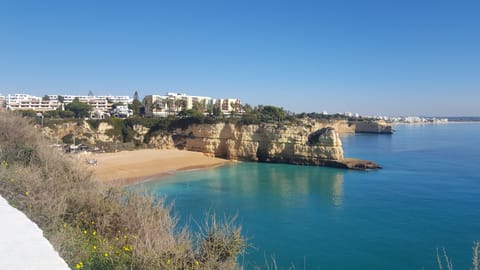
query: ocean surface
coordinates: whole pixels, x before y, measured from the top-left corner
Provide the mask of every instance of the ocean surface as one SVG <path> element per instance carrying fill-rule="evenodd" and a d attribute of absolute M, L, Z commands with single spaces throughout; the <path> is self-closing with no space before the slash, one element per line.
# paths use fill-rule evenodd
<path fill-rule="evenodd" d="M 346 157 L 354 157 L 376 161 L 384 167 L 380 170 L 366 172 L 317 167 L 245 162 L 213 169 L 185 172 L 136 186 L 150 191 L 174 203 L 173 211 L 180 217 L 180 224 L 189 224 L 193 229 L 204 220 L 204 212 L 213 211 L 219 216 L 238 215 L 237 222 L 242 225 L 244 234 L 252 246 L 240 261 L 248 269 L 255 265 L 263 266 L 274 257 L 280 269 L 286 269 L 293 264 L 298 269 L 438 269 L 436 258 L 436 248 L 445 248 L 456 269 L 465 269 L 471 267 L 472 242 L 480 239 L 480 123 L 456 123 L 439 125 L 398 125 L 394 135 L 361 134 L 341 136 Z"/>

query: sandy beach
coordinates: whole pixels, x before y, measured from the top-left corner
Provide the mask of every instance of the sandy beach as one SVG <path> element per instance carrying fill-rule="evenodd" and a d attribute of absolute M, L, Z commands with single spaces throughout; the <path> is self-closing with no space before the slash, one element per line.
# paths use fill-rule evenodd
<path fill-rule="evenodd" d="M 205 156 L 204 153 L 178 150 L 141 149 L 143 150 L 125 151 L 114 153 L 109 153 L 95 154 L 89 157 L 97 160 L 97 166 L 91 166 L 94 173 L 100 181 L 105 182 L 115 181 L 124 184 L 129 184 L 133 182 L 146 180 L 156 176 L 160 176 L 173 173 L 178 171 L 194 169 L 207 168 L 218 166 L 231 162 L 231 161 L 223 159 Z"/>

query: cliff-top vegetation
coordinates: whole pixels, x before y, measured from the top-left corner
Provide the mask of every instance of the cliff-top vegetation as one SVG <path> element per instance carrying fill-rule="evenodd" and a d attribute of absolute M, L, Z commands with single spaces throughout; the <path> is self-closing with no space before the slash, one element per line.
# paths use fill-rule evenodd
<path fill-rule="evenodd" d="M 207 216 L 206 221 L 196 233 L 178 225 L 168 206 L 160 199 L 156 199 L 146 194 L 128 193 L 118 188 L 99 185 L 88 170 L 73 158 L 57 151 L 49 147 L 49 142 L 26 120 L 12 114 L 0 113 L 0 193 L 13 206 L 22 211 L 43 230 L 44 234 L 72 269 L 233 269 L 237 267 L 236 258 L 245 250 L 246 244 L 239 227 L 230 220 L 218 223 L 213 215 Z"/>
<path fill-rule="evenodd" d="M 113 138 L 116 143 L 131 143 L 131 145 L 122 145 L 128 149 L 134 147 L 142 147 L 149 143 L 151 137 L 159 134 L 172 133 L 178 128 L 184 129 L 193 124 L 204 124 L 227 123 L 238 125 L 259 125 L 263 124 L 296 125 L 301 123 L 302 119 L 309 118 L 327 121 L 331 120 L 348 119 L 341 115 L 325 115 L 314 113 L 293 114 L 280 107 L 269 105 L 261 105 L 253 107 L 247 104 L 242 106 L 242 113 L 237 113 L 233 112 L 229 115 L 225 115 L 221 113 L 203 113 L 197 109 L 180 110 L 177 114 L 166 117 L 144 117 L 138 114 L 134 114 L 134 116 L 129 118 L 118 118 L 112 117 L 105 119 L 89 119 L 85 121 L 95 130 L 102 122 L 114 127 L 106 133 Z M 77 123 L 78 126 L 82 125 L 86 115 L 77 112 L 75 113 L 69 110 L 44 113 L 43 118 L 37 117 L 35 112 L 31 111 L 15 111 L 15 113 L 24 117 L 34 119 L 37 124 L 41 124 L 48 127 L 53 127 L 65 123 Z M 149 129 L 148 133 L 144 136 L 142 141 L 134 140 L 135 134 L 134 128 L 135 124 Z M 64 140 L 65 143 L 72 143 L 71 135 Z"/>

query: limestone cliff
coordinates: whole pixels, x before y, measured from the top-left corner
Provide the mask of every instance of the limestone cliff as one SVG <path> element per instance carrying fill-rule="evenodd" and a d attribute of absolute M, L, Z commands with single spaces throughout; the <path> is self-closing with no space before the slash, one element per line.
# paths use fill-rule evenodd
<path fill-rule="evenodd" d="M 300 118 L 299 123 L 309 130 L 313 132 L 315 130 L 328 127 L 334 128 L 339 134 L 365 133 L 388 134 L 393 134 L 394 131 L 393 126 L 387 123 L 383 120 L 375 120 L 371 119 L 367 120 L 357 120 L 335 119 L 324 119 Z"/>
<path fill-rule="evenodd" d="M 323 165 L 325 160 L 343 160 L 343 150 L 340 139 L 337 132 L 332 128 L 323 128 L 312 132 L 305 127 L 293 126 L 281 126 L 273 124 L 234 126 L 234 124 L 219 123 L 217 124 L 206 124 L 192 125 L 185 129 L 177 129 L 173 137 L 176 147 L 185 149 L 191 151 L 198 151 L 210 156 L 222 157 L 229 159 L 272 162 L 279 162 L 296 164 Z"/>
<path fill-rule="evenodd" d="M 394 131 L 393 127 L 382 120 L 370 120 L 366 121 L 355 121 L 355 132 L 358 133 L 369 133 L 388 134 L 393 134 Z"/>
<path fill-rule="evenodd" d="M 55 140 L 60 141 L 66 136 L 75 136 L 78 142 L 83 141 L 93 145 L 99 142 L 113 142 L 114 140 L 113 136 L 109 135 L 108 131 L 113 129 L 115 127 L 105 122 L 98 123 L 98 127 L 93 128 L 85 121 L 80 122 L 70 122 L 57 124 L 50 127 L 44 127 L 41 132 L 46 136 Z"/>
<path fill-rule="evenodd" d="M 319 129 L 328 127 L 333 128 L 339 133 L 342 134 L 349 133 L 347 134 L 355 133 L 355 129 L 356 129 L 355 123 L 352 122 L 347 120 L 340 120 L 314 119 L 306 118 L 301 120 L 301 124 L 307 129 L 312 132 Z"/>
<path fill-rule="evenodd" d="M 257 125 L 238 125 L 227 123 L 205 124 L 192 124 L 183 129 L 179 128 L 172 132 L 158 131 L 149 133 L 150 129 L 140 125 L 134 125 L 132 138 L 140 142 L 144 141 L 151 147 L 162 149 L 176 148 L 201 152 L 208 156 L 214 156 L 228 159 L 253 161 L 326 166 L 356 169 L 373 169 L 378 168 L 377 164 L 354 159 L 344 159 L 342 144 L 338 134 L 334 127 L 340 128 L 345 132 L 352 132 L 355 127 L 346 121 L 312 121 L 308 120 L 294 125 L 288 125 L 268 123 Z M 75 134 L 78 143 L 81 139 L 93 145 L 100 143 L 114 142 L 113 125 L 103 122 L 99 123 L 94 129 L 86 121 L 77 123 L 65 123 L 51 128 L 45 127 L 42 132 L 50 137 L 60 140 L 68 135 Z"/>

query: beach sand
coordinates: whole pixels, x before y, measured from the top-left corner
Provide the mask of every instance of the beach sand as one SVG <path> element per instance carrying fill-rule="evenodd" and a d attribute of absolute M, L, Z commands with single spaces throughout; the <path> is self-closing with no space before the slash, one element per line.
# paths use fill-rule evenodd
<path fill-rule="evenodd" d="M 202 153 L 182 150 L 176 150 L 141 149 L 143 150 L 125 151 L 114 153 L 109 153 L 95 154 L 89 157 L 97 160 L 97 166 L 90 166 L 98 179 L 103 182 L 110 182 L 114 181 L 120 184 L 130 184 L 134 182 L 147 180 L 151 178 L 173 173 L 177 171 L 214 167 L 232 162 L 228 160 L 206 156 Z"/>

